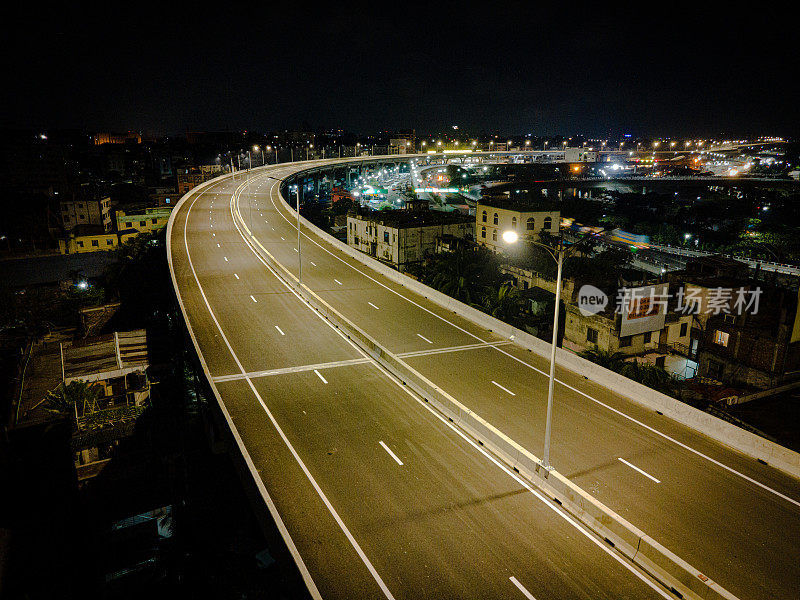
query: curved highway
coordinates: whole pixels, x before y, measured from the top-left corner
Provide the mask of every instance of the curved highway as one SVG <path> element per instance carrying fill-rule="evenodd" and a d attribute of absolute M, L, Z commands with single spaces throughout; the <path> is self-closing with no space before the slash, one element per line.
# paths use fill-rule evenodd
<path fill-rule="evenodd" d="M 314 597 L 459 598 L 646 598 L 673 597 L 400 384 L 299 297 L 267 265 L 234 222 L 237 209 L 261 247 L 296 276 L 300 257 L 293 214 L 279 201 L 279 180 L 306 167 L 343 162 L 336 160 L 274 166 L 217 180 L 188 194 L 174 212 L 169 229 L 169 253 L 177 291 L 190 330 L 221 407 L 265 499 Z M 798 481 L 623 398 L 571 372 L 558 369 L 551 458 L 555 467 L 589 493 L 740 598 L 794 598 L 800 586 L 800 485 Z M 302 227 L 302 276 L 304 285 L 427 378 L 534 453 L 542 446 L 547 389 L 545 360 L 407 290 L 339 251 Z"/>

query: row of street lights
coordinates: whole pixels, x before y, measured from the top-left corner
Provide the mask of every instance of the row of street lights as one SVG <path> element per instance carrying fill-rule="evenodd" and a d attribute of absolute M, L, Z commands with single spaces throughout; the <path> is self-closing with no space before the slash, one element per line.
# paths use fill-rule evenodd
<path fill-rule="evenodd" d="M 573 244 L 566 244 L 562 231 L 553 245 L 527 239 L 525 241 L 530 244 L 544 249 L 557 264 L 556 284 L 549 370 L 545 434 L 542 464 L 545 469 L 551 470 L 550 459 L 553 401 L 554 397 L 556 353 L 558 338 L 563 266 L 565 258 L 570 256 L 579 249 L 582 243 L 589 241 L 600 235 L 602 231 Z M 295 184 L 296 196 L 296 216 L 298 267 L 298 285 L 302 285 L 302 257 L 300 219 L 301 185 L 299 181 Z M 506 230 L 502 235 L 503 241 L 512 246 L 519 242 L 520 238 L 517 232 L 513 230 Z M 268 179 L 283 182 L 281 179 L 267 175 Z M 253 150 L 258 152 L 258 146 L 254 146 Z"/>

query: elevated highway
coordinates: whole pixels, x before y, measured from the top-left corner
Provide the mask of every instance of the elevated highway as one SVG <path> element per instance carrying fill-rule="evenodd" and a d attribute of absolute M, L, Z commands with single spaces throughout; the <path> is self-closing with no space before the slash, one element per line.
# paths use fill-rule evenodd
<path fill-rule="evenodd" d="M 525 448 L 537 451 L 542 445 L 547 385 L 543 358 L 415 293 L 342 252 L 307 226 L 301 227 L 300 253 L 294 215 L 280 199 L 280 181 L 304 169 L 342 162 L 337 160 L 274 166 L 210 182 L 186 195 L 172 215 L 168 235 L 169 256 L 176 290 L 194 343 L 223 413 L 269 509 L 314 597 L 461 598 L 654 598 L 675 596 L 402 384 L 370 354 L 312 308 L 298 290 L 307 289 L 391 353 Z M 800 485 L 797 479 L 665 417 L 573 371 L 558 369 L 551 459 L 557 471 L 739 598 L 794 598 L 800 586 Z M 302 288 L 289 285 L 281 269 L 296 279 L 302 261 Z"/>

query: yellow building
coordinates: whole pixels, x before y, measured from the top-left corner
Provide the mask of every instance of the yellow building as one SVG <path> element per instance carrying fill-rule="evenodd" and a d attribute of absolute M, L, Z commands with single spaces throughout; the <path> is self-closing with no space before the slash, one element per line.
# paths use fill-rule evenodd
<path fill-rule="evenodd" d="M 117 230 L 124 241 L 133 235 L 137 235 L 140 233 L 150 233 L 166 227 L 171 213 L 171 207 L 157 207 L 153 208 L 146 208 L 144 212 L 139 211 L 129 214 L 121 210 L 116 211 Z"/>
<path fill-rule="evenodd" d="M 560 212 L 525 203 L 499 198 L 501 199 L 483 199 L 477 204 L 476 213 L 476 239 L 479 244 L 488 247 L 496 252 L 503 252 L 507 245 L 502 238 L 504 231 L 515 231 L 520 239 L 530 239 L 538 242 L 539 232 L 557 233 L 560 225 Z"/>
<path fill-rule="evenodd" d="M 97 231 L 98 228 L 88 227 L 84 228 L 79 227 L 66 238 L 59 239 L 59 249 L 62 254 L 71 254 L 114 250 L 118 245 L 118 237 L 116 233 L 110 232 Z"/>

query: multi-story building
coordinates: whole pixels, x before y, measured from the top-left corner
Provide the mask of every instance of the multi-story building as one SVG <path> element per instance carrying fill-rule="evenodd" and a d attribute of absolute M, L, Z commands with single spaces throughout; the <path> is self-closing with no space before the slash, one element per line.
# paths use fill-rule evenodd
<path fill-rule="evenodd" d="M 141 144 L 142 140 L 141 133 L 129 132 L 125 134 L 118 134 L 106 132 L 95 133 L 93 140 L 94 145 L 117 144 L 119 145 L 129 143 Z"/>
<path fill-rule="evenodd" d="M 83 225 L 73 228 L 65 237 L 58 239 L 59 249 L 62 254 L 72 254 L 113 250 L 118 246 L 118 237 L 116 233 L 104 231 L 101 226 L 93 225 Z"/>
<path fill-rule="evenodd" d="M 522 240 L 527 239 L 537 241 L 540 232 L 557 233 L 560 225 L 560 212 L 544 204 L 539 205 L 514 201 L 503 197 L 481 199 L 477 204 L 475 216 L 475 231 L 478 244 L 485 246 L 496 252 L 502 252 L 507 249 L 507 245 L 503 240 L 503 232 L 508 231 L 515 231 Z"/>
<path fill-rule="evenodd" d="M 595 314 L 582 310 L 577 297 L 565 304 L 564 346 L 578 352 L 593 348 L 612 353 L 617 353 L 661 366 L 674 375 L 683 379 L 694 377 L 698 370 L 696 348 L 691 347 L 693 316 L 676 311 L 674 304 L 670 303 L 667 284 L 657 284 L 636 289 L 647 293 L 652 286 L 655 296 L 663 299 L 663 304 L 656 304 L 637 314 L 611 300 L 605 309 Z M 574 294 L 581 295 L 581 289 L 573 285 Z M 641 299 L 646 300 L 648 296 L 644 294 Z"/>
<path fill-rule="evenodd" d="M 106 232 L 110 232 L 112 228 L 112 222 L 110 210 L 110 197 L 94 195 L 92 191 L 83 189 L 70 199 L 62 199 L 59 204 L 61 220 L 65 231 L 69 232 L 80 226 L 99 226 Z"/>
<path fill-rule="evenodd" d="M 347 218 L 347 244 L 403 271 L 410 264 L 420 261 L 428 255 L 436 252 L 437 240 L 447 236 L 465 239 L 474 239 L 474 224 L 471 217 L 453 213 L 414 209 L 378 211 L 364 210 L 349 214 Z"/>
<path fill-rule="evenodd" d="M 389 140 L 388 150 L 388 154 L 408 154 L 414 152 L 413 142 L 404 138 L 393 138 Z"/>
<path fill-rule="evenodd" d="M 116 219 L 117 229 L 123 242 L 131 235 L 137 235 L 140 233 L 150 233 L 166 227 L 173 207 L 149 207 L 144 209 L 126 213 L 124 210 L 116 210 Z"/>
<path fill-rule="evenodd" d="M 578 162 L 597 162 L 599 156 L 598 152 L 590 148 L 572 147 L 564 148 L 564 156 L 565 162 L 571 163 Z"/>
<path fill-rule="evenodd" d="M 178 195 L 182 196 L 195 187 L 222 174 L 223 170 L 222 165 L 203 165 L 198 167 L 183 168 L 177 169 Z"/>

